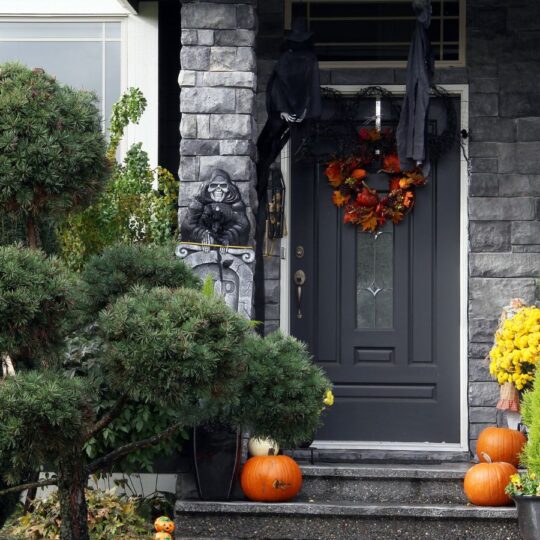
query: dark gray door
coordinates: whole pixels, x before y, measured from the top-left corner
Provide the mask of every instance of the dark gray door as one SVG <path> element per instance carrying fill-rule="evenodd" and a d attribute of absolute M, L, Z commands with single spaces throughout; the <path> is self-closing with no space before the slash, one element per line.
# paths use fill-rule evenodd
<path fill-rule="evenodd" d="M 318 440 L 458 443 L 460 438 L 460 337 L 459 282 L 460 260 L 460 156 L 457 146 L 433 164 L 432 176 L 428 185 L 417 190 L 417 202 L 413 213 L 397 226 L 387 225 L 380 234 L 361 233 L 357 228 L 342 223 L 342 212 L 331 203 L 331 189 L 324 174 L 324 165 L 311 161 L 293 161 L 291 196 L 291 333 L 307 343 L 317 363 L 327 371 L 335 386 L 336 404 L 325 412 L 324 426 L 317 435 Z M 442 104 L 434 99 L 430 115 L 431 129 L 443 130 L 446 116 Z M 296 291 L 293 276 L 298 269 L 306 273 L 301 302 L 302 318 L 298 318 Z M 299 257 L 296 249 L 302 246 L 303 256 Z M 293 151 L 298 142 L 293 139 Z M 365 105 L 373 110 L 373 103 Z"/>

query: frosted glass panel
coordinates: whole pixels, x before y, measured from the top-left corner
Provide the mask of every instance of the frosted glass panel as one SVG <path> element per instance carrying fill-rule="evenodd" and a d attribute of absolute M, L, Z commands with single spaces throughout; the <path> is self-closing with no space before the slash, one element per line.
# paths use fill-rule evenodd
<path fill-rule="evenodd" d="M 393 265 L 394 261 L 393 250 L 393 224 L 387 224 L 381 231 L 375 234 L 361 232 L 357 232 L 357 328 L 391 328 L 393 324 Z"/>
<path fill-rule="evenodd" d="M 112 105 L 117 101 L 120 96 L 121 85 L 120 44 L 119 42 L 107 42 L 105 45 L 106 52 L 105 73 L 105 84 L 106 92 L 105 103 L 106 125 L 109 125 L 110 116 L 112 109 Z"/>
<path fill-rule="evenodd" d="M 92 38 L 101 39 L 103 35 L 103 23 L 99 22 L 88 23 L 86 22 L 0 22 L 0 39 L 24 39 L 55 38 L 59 39 L 74 38 Z"/>
<path fill-rule="evenodd" d="M 112 23 L 108 22 L 110 23 L 105 23 L 105 37 L 108 39 L 120 39 L 121 35 L 121 27 L 120 23 Z"/>

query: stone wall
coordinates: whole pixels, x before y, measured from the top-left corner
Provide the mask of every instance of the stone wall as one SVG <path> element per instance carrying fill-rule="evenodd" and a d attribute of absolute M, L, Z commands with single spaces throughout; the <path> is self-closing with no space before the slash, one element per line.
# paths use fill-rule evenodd
<path fill-rule="evenodd" d="M 251 237 L 254 232 L 253 211 L 257 203 L 254 195 L 255 169 L 255 149 L 256 127 L 254 119 L 255 109 L 255 92 L 257 85 L 255 50 L 256 22 L 256 0 L 183 0 L 181 16 L 182 34 L 181 67 L 179 82 L 181 89 L 181 123 L 180 170 L 179 219 L 181 223 L 187 207 L 213 169 L 218 168 L 225 170 L 239 187 L 251 226 Z"/>

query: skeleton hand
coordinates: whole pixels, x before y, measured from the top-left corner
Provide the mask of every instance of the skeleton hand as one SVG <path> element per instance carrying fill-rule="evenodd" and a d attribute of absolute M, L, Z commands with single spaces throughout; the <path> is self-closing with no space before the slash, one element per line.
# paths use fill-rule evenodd
<path fill-rule="evenodd" d="M 228 251 L 228 243 L 226 240 L 223 245 L 220 248 L 220 253 L 222 254 L 226 254 Z"/>
<path fill-rule="evenodd" d="M 214 240 L 212 236 L 209 232 L 206 232 L 203 237 L 203 244 L 213 244 Z M 203 245 L 202 251 L 206 253 L 210 252 L 211 248 L 210 245 Z"/>
<path fill-rule="evenodd" d="M 282 119 L 289 123 L 292 123 L 297 122 L 297 119 L 295 114 L 290 114 L 285 112 L 281 112 L 280 115 Z"/>

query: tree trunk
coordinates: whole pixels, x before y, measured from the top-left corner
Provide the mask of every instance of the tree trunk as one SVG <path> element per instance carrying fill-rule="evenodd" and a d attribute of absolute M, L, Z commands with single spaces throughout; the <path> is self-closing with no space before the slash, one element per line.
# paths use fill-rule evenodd
<path fill-rule="evenodd" d="M 73 458 L 65 461 L 60 464 L 58 472 L 58 491 L 59 495 L 61 519 L 60 540 L 89 540 L 88 524 L 87 519 L 87 507 L 85 495 L 85 491 L 88 481 L 88 473 L 84 465 L 81 460 L 81 456 L 76 454 L 71 456 Z"/>
<path fill-rule="evenodd" d="M 34 249 L 38 249 L 38 231 L 36 223 L 33 217 L 28 216 L 26 220 L 26 229 L 27 241 L 30 248 Z"/>

